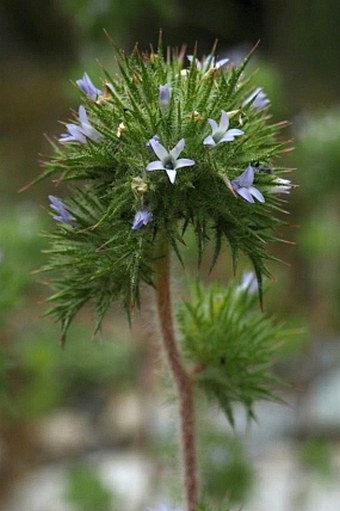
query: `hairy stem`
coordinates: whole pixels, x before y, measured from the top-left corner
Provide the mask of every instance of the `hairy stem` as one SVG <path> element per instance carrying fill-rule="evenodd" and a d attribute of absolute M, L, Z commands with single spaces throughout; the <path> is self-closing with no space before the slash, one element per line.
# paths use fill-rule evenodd
<path fill-rule="evenodd" d="M 192 381 L 182 362 L 180 353 L 177 346 L 174 331 L 170 287 L 170 267 L 169 246 L 164 244 L 162 247 L 162 257 L 159 262 L 157 270 L 156 292 L 158 312 L 164 348 L 173 378 L 174 378 L 177 388 L 179 404 L 180 422 L 180 429 L 184 470 L 184 481 L 187 504 L 187 511 L 197 511 L 198 501 L 198 489 L 196 460 L 194 410 L 194 403 Z"/>

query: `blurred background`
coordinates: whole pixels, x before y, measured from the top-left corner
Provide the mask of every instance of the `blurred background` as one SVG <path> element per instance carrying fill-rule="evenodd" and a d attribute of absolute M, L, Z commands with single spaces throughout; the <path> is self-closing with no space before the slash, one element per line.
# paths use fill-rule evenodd
<path fill-rule="evenodd" d="M 47 307 L 42 303 L 48 294 L 40 275 L 32 274 L 45 260 L 46 241 L 39 233 L 52 227 L 47 210 L 47 195 L 55 192 L 53 184 L 47 180 L 21 194 L 17 191 L 40 173 L 38 161 L 51 151 L 45 134 L 52 138 L 63 131 L 57 120 L 68 120 L 71 108 L 77 108 L 80 96 L 72 83 L 87 71 L 98 87 L 101 64 L 114 71 L 114 54 L 103 31 L 104 27 L 116 45 L 131 51 L 136 41 L 144 50 L 157 45 L 159 29 L 163 29 L 165 45 L 177 46 L 186 43 L 190 54 L 197 40 L 200 54 L 207 54 L 218 38 L 218 54 L 238 63 L 257 42 L 261 41 L 250 67 L 257 71 L 255 84 L 262 86 L 271 100 L 274 119 L 292 121 L 286 136 L 294 139 L 295 149 L 282 163 L 299 170 L 291 177 L 298 186 L 290 195 L 288 226 L 282 234 L 295 244 L 275 246 L 271 250 L 288 264 L 272 266 L 275 280 L 267 297 L 267 309 L 285 320 L 288 326 L 304 332 L 293 337 L 277 367 L 277 373 L 289 383 L 283 397 L 285 404 L 260 403 L 257 409 L 258 422 L 249 429 L 240 410 L 237 431 L 232 433 L 220 413 L 203 408 L 199 410 L 200 448 L 202 464 L 202 484 L 209 501 L 217 505 L 225 496 L 225 487 L 236 509 L 255 511 L 336 511 L 340 501 L 340 254 L 340 103 L 339 99 L 340 7 L 338 0 L 209 0 L 124 0 L 2 0 L 0 7 L 0 81 L 0 477 L 0 509 L 6 511 L 143 511 L 147 506 L 168 498 L 175 503 L 181 491 L 176 459 L 176 410 L 163 370 L 152 325 L 152 299 L 145 315 L 137 316 L 130 330 L 121 311 L 113 309 L 100 337 L 92 340 L 92 310 L 86 307 L 71 330 L 65 351 L 59 348 L 59 328 L 42 315 Z M 212 277 L 227 282 L 230 271 L 226 253 Z M 189 248 L 188 262 L 195 259 Z"/>

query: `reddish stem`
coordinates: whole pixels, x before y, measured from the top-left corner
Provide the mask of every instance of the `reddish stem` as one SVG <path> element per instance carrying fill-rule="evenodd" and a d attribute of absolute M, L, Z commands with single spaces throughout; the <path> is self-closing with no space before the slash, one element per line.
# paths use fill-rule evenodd
<path fill-rule="evenodd" d="M 182 362 L 180 353 L 177 346 L 174 331 L 170 287 L 170 259 L 168 246 L 165 246 L 158 267 L 156 289 L 158 312 L 164 348 L 171 371 L 177 387 L 179 403 L 180 423 L 180 428 L 184 469 L 184 481 L 187 504 L 187 511 L 197 511 L 198 501 L 198 492 L 197 471 L 195 442 L 194 403 L 192 381 Z"/>

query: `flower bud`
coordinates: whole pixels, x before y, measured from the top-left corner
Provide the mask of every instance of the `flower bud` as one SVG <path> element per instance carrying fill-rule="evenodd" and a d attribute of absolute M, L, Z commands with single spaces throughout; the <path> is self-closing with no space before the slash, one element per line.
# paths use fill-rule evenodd
<path fill-rule="evenodd" d="M 165 108 L 170 104 L 171 94 L 170 86 L 167 84 L 163 85 L 160 85 L 159 92 L 159 104 L 161 108 Z"/>

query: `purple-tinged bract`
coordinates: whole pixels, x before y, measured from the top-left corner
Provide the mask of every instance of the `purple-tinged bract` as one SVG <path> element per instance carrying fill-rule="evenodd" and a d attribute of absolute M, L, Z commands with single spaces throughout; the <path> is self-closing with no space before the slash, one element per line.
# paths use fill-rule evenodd
<path fill-rule="evenodd" d="M 211 54 L 206 56 L 205 56 L 200 60 L 192 55 L 187 55 L 187 59 L 189 60 L 190 64 L 194 63 L 197 68 L 198 69 L 203 73 L 205 73 L 211 69 L 219 69 L 221 68 L 229 62 L 229 58 L 218 59 L 212 55 Z"/>
<path fill-rule="evenodd" d="M 77 86 L 91 99 L 94 101 L 100 96 L 103 94 L 103 91 L 95 87 L 93 83 L 89 77 L 87 73 L 84 73 L 83 77 L 80 79 L 76 81 Z"/>
<path fill-rule="evenodd" d="M 70 212 L 70 208 L 62 201 L 57 197 L 52 195 L 49 195 L 48 197 L 50 201 L 50 206 L 57 214 L 58 215 L 53 215 L 53 217 L 56 221 L 72 226 L 76 225 L 75 224 L 74 219 L 71 214 Z"/>
<path fill-rule="evenodd" d="M 249 165 L 245 171 L 238 177 L 234 179 L 231 183 L 234 190 L 243 198 L 250 203 L 254 203 L 255 199 L 262 203 L 266 202 L 261 192 L 257 188 L 253 186 L 254 178 L 254 171 L 253 167 Z"/>
<path fill-rule="evenodd" d="M 133 222 L 132 226 L 132 230 L 139 230 L 144 226 L 148 225 L 153 219 L 153 213 L 149 211 L 146 209 L 141 209 L 136 212 Z"/>
<path fill-rule="evenodd" d="M 261 87 L 258 87 L 243 103 L 243 107 L 251 103 L 251 107 L 256 110 L 259 111 L 263 110 L 265 108 L 270 104 L 270 100 L 268 98 L 266 94 Z"/>
<path fill-rule="evenodd" d="M 160 138 L 156 133 L 154 136 L 150 138 L 146 144 L 146 146 L 148 149 L 152 150 L 151 141 L 160 142 Z"/>
<path fill-rule="evenodd" d="M 99 142 L 101 136 L 97 130 L 93 128 L 88 119 L 86 111 L 84 106 L 80 106 L 78 111 L 79 115 L 80 125 L 70 124 L 66 124 L 66 126 L 68 133 L 60 135 L 59 141 L 64 143 L 67 142 L 76 142 L 84 144 L 87 142 L 87 138 L 95 142 Z"/>
<path fill-rule="evenodd" d="M 169 106 L 171 98 L 171 91 L 170 87 L 167 83 L 164 85 L 160 85 L 159 92 L 159 103 L 161 108 L 165 108 L 168 106 Z"/>

